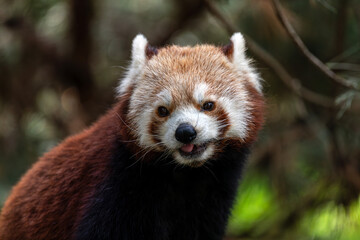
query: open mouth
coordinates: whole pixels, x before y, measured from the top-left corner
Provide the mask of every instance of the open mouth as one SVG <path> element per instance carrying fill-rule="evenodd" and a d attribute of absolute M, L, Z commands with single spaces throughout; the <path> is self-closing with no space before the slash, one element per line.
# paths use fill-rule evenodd
<path fill-rule="evenodd" d="M 204 144 L 195 145 L 197 144 L 186 144 L 182 146 L 179 150 L 179 151 L 181 155 L 182 156 L 187 158 L 191 158 L 200 156 L 206 149 L 208 144 L 206 143 L 202 143 Z"/>

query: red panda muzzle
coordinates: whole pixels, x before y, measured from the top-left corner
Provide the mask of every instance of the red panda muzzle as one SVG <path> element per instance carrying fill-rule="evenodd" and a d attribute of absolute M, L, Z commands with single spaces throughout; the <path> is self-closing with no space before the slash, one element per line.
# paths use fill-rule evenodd
<path fill-rule="evenodd" d="M 205 144 L 196 145 L 192 144 L 187 144 L 181 147 L 180 150 L 181 155 L 185 157 L 192 157 L 201 155 L 206 149 L 207 145 L 207 143 L 203 143 Z"/>

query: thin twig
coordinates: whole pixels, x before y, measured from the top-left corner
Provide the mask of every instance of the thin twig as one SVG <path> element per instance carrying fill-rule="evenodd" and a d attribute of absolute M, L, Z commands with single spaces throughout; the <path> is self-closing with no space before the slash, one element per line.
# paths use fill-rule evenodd
<path fill-rule="evenodd" d="M 331 69 L 337 71 L 335 70 L 347 71 L 360 72 L 360 64 L 345 63 L 337 62 L 329 62 L 328 65 Z"/>
<path fill-rule="evenodd" d="M 298 35 L 293 27 L 280 8 L 281 8 L 280 4 L 278 0 L 272 0 L 274 10 L 279 20 L 293 41 L 306 58 L 322 72 L 331 79 L 336 82 L 344 86 L 352 89 L 357 90 L 357 87 L 351 82 L 346 81 L 345 79 L 335 73 L 313 54 L 312 54 Z"/>
<path fill-rule="evenodd" d="M 323 95 L 319 94 L 304 87 L 302 85 L 298 79 L 292 77 L 278 61 L 266 51 L 262 48 L 253 40 L 248 36 L 244 35 L 246 41 L 248 49 L 262 62 L 275 72 L 276 75 L 296 94 L 300 97 L 308 101 L 324 107 L 334 107 L 334 101 L 330 98 Z M 211 0 L 203 0 L 207 9 L 224 27 L 229 34 L 231 34 L 238 31 L 236 27 L 221 13 Z"/>

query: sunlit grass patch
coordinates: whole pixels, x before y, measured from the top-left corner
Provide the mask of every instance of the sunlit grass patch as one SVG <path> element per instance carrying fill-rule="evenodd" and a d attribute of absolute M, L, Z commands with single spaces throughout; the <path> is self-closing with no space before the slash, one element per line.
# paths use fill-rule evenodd
<path fill-rule="evenodd" d="M 247 174 L 245 178 L 242 182 L 233 208 L 231 217 L 228 226 L 228 231 L 230 234 L 234 234 L 248 230 L 252 227 L 255 223 L 276 210 L 277 206 L 274 200 L 274 194 L 271 190 L 269 182 L 267 178 L 262 175 L 252 174 Z"/>
<path fill-rule="evenodd" d="M 352 204 L 347 210 L 342 206 L 338 206 L 333 203 L 330 203 L 306 215 L 301 222 L 301 231 L 305 232 L 311 239 L 338 240 L 356 240 L 360 239 L 360 198 Z"/>

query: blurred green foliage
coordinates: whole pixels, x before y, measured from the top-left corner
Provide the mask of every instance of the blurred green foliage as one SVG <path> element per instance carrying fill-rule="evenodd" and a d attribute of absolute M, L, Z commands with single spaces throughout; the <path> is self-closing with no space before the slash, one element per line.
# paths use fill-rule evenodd
<path fill-rule="evenodd" d="M 82 130 L 109 108 L 114 100 L 114 89 L 129 62 L 131 40 L 139 32 L 144 33 L 152 44 L 159 46 L 169 44 L 192 45 L 201 43 L 226 44 L 230 35 L 216 17 L 208 11 L 202 0 L 175 0 L 77 1 L 43 0 L 9 1 L 1 0 L 0 5 L 0 110 L 0 206 L 3 204 L 11 188 L 34 162 L 40 156 L 66 137 Z M 229 0 L 217 1 L 213 0 L 214 4 L 235 27 L 252 38 L 306 88 L 330 98 L 338 105 L 334 108 L 326 108 L 300 97 L 286 85 L 262 59 L 249 51 L 264 80 L 264 86 L 267 103 L 266 123 L 253 150 L 246 173 L 240 187 L 228 228 L 229 239 L 338 239 L 345 240 L 360 239 L 360 123 L 360 91 L 345 88 L 337 84 L 314 67 L 294 45 L 277 19 L 270 0 Z M 355 0 L 307 0 L 303 1 L 281 1 L 285 14 L 311 52 L 339 75 L 359 85 L 360 73 L 360 2 Z"/>

